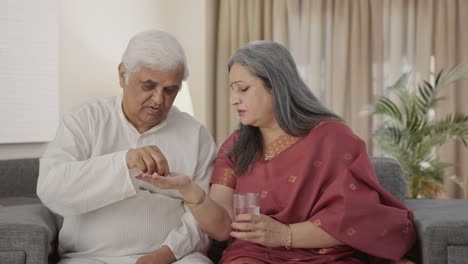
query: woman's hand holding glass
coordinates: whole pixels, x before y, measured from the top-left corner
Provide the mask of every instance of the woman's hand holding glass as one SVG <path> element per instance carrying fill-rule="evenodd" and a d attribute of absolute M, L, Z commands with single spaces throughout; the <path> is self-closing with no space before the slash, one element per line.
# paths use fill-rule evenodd
<path fill-rule="evenodd" d="M 275 247 L 286 246 L 288 245 L 289 233 L 288 227 L 284 224 L 266 215 L 248 214 L 238 214 L 231 225 L 233 231 L 229 234 L 235 238 L 259 244 L 269 247 Z"/>

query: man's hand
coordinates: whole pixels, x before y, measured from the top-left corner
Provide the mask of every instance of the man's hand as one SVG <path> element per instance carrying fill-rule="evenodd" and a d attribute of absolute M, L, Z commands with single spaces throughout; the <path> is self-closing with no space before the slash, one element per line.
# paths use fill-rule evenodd
<path fill-rule="evenodd" d="M 127 167 L 130 169 L 134 168 L 138 168 L 141 172 L 146 173 L 151 175 L 156 172 L 159 175 L 165 176 L 170 174 L 170 171 L 168 163 L 165 157 L 158 147 L 154 146 L 146 146 L 139 148 L 135 149 L 131 149 L 127 152 L 126 157 Z"/>
<path fill-rule="evenodd" d="M 176 172 L 172 172 L 171 175 L 165 176 L 154 175 L 150 174 L 142 173 L 135 175 L 135 178 L 142 180 L 151 184 L 161 189 L 178 189 L 176 190 L 186 189 L 188 185 L 192 182 L 190 177 Z"/>
<path fill-rule="evenodd" d="M 152 175 L 141 173 L 135 175 L 135 178 L 146 182 L 155 186 L 160 189 L 175 189 L 179 191 L 183 199 L 186 204 L 197 204 L 203 202 L 206 194 L 197 184 L 192 181 L 190 177 L 180 173 L 172 172 L 171 175 L 166 176 Z"/>
<path fill-rule="evenodd" d="M 165 245 L 163 245 L 158 249 L 148 253 L 144 255 L 137 260 L 136 264 L 168 264 L 176 261 L 176 259 L 173 253 L 169 247 Z"/>

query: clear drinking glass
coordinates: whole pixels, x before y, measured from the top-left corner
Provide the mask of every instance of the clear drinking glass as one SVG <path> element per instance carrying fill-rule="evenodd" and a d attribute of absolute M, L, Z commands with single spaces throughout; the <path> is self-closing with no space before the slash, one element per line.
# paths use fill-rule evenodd
<path fill-rule="evenodd" d="M 234 215 L 236 216 L 240 214 L 260 214 L 259 194 L 257 193 L 238 193 L 234 195 L 233 199 Z"/>

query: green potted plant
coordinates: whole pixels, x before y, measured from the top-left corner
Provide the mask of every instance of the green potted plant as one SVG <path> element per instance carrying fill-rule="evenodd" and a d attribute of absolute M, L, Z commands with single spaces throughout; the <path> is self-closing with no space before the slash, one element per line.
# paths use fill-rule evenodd
<path fill-rule="evenodd" d="M 410 198 L 434 198 L 443 191 L 443 183 L 445 176 L 445 169 L 453 164 L 439 161 L 435 149 L 451 140 L 460 140 L 466 147 L 468 136 L 468 115 L 463 113 L 452 113 L 440 118 L 435 119 L 435 112 L 438 105 L 445 98 L 438 96 L 439 91 L 449 84 L 464 79 L 468 79 L 468 65 L 462 65 L 446 71 L 440 71 L 435 78 L 435 82 L 424 81 L 416 85 L 409 82 L 411 73 L 406 73 L 393 85 L 387 88 L 385 95 L 379 98 L 376 103 L 367 109 L 367 114 L 376 115 L 382 117 L 382 122 L 373 134 L 373 138 L 384 154 L 394 157 L 400 162 L 408 185 Z M 456 176 L 451 178 L 457 180 Z"/>

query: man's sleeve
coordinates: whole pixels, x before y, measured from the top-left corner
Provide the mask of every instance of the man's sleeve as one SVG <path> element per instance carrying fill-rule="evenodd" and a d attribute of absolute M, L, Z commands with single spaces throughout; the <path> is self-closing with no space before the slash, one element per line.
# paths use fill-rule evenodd
<path fill-rule="evenodd" d="M 192 252 L 197 252 L 206 253 L 210 243 L 208 236 L 201 230 L 189 209 L 185 207 L 186 212 L 182 218 L 182 225 L 180 228 L 172 230 L 162 244 L 166 245 L 170 248 L 177 259 L 179 259 Z M 193 181 L 199 185 L 206 193 L 208 195 L 209 182 L 213 171 L 215 156 L 216 158 L 216 146 L 213 139 L 206 128 L 202 127 L 200 131 L 199 150 L 198 160 Z"/>
<path fill-rule="evenodd" d="M 127 150 L 91 158 L 93 140 L 89 123 L 83 122 L 74 114 L 66 114 L 60 124 L 55 138 L 48 146 L 47 150 L 40 160 L 40 168 L 37 186 L 37 193 L 42 202 L 53 211 L 64 216 L 82 214 L 137 194 L 130 178 L 125 158 Z"/>

